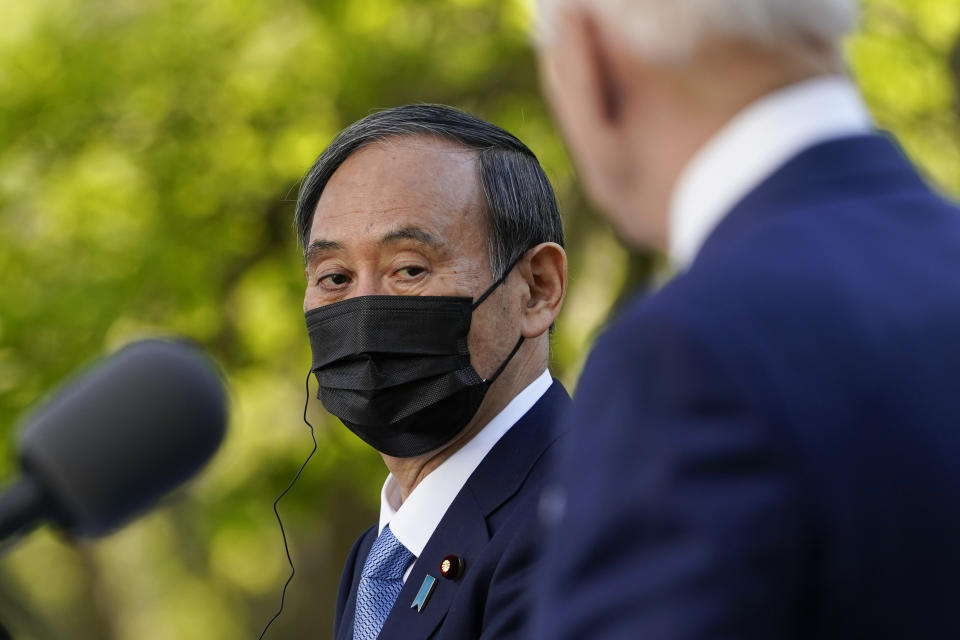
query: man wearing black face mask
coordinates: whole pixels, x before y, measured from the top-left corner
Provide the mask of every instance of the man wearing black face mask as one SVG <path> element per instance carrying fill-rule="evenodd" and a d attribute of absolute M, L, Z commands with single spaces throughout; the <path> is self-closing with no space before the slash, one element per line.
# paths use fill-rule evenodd
<path fill-rule="evenodd" d="M 305 253 L 307 286 L 304 307 L 320 401 L 352 431 L 380 452 L 390 472 L 382 490 L 380 522 L 361 536 L 349 556 L 342 578 L 335 625 L 335 638 L 507 638 L 518 634 L 527 612 L 530 571 L 538 543 L 537 506 L 556 421 L 570 399 L 547 370 L 550 328 L 560 310 L 567 283 L 562 227 L 553 192 L 533 153 L 510 133 L 447 106 L 417 105 L 378 112 L 346 128 L 319 158 L 306 177 L 297 203 L 297 223 Z"/>

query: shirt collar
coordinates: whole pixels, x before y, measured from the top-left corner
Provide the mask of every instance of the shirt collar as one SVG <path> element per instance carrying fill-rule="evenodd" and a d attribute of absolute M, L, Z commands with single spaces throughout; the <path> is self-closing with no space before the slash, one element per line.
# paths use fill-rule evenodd
<path fill-rule="evenodd" d="M 790 159 L 809 147 L 828 140 L 863 133 L 873 128 L 871 118 L 852 82 L 842 76 L 821 76 L 792 85 L 763 97 L 738 114 L 698 151 L 683 171 L 675 187 L 670 207 L 669 256 L 673 267 L 681 270 L 689 268 L 706 239 L 727 213 L 743 198 Z"/>
<path fill-rule="evenodd" d="M 552 384 L 552 376 L 546 369 L 540 376 L 513 398 L 510 403 L 468 442 L 425 477 L 402 504 L 399 486 L 392 474 L 388 475 L 382 489 L 379 532 L 388 524 L 396 537 L 410 552 L 419 557 L 446 511 L 472 474 L 493 447 L 539 400 Z"/>

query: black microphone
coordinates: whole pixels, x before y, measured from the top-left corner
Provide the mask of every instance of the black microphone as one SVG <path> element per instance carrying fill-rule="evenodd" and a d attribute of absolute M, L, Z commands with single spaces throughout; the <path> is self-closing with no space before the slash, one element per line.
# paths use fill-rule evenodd
<path fill-rule="evenodd" d="M 219 373 L 211 361 L 193 347 L 178 341 L 148 340 L 129 345 L 72 380 L 24 421 L 18 445 L 22 476 L 0 496 L 0 541 L 46 520 L 76 537 L 96 537 L 113 531 L 128 520 L 152 507 L 160 497 L 192 476 L 213 456 L 224 436 L 227 417 L 225 394 Z"/>

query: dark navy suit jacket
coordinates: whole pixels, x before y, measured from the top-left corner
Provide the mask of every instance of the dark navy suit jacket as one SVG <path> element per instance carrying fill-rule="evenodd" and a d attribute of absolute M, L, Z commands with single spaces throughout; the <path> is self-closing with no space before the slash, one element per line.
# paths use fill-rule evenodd
<path fill-rule="evenodd" d="M 541 577 L 535 637 L 551 639 L 960 638 L 960 211 L 931 192 L 892 141 L 872 135 L 825 142 L 795 157 L 735 207 L 709 237 L 691 268 L 653 295 L 637 300 L 599 341 L 581 377 L 560 464 L 567 509 L 554 528 Z"/>
<path fill-rule="evenodd" d="M 518 638 L 531 608 L 532 575 L 534 560 L 542 538 L 537 509 L 546 474 L 549 451 L 556 440 L 560 417 L 571 401 L 560 383 L 555 381 L 542 397 L 494 446 L 468 480 L 447 511 L 412 570 L 379 636 L 386 640 L 401 639 L 422 640 L 430 638 L 454 640 Z M 357 588 L 363 565 L 378 531 L 374 526 L 362 535 L 349 555 L 341 580 L 335 622 L 335 639 L 352 639 Z M 456 581 L 441 578 L 440 567 L 444 557 L 454 554 L 466 561 L 462 576 Z M 426 606 L 420 612 L 411 606 L 428 573 L 438 581 Z"/>

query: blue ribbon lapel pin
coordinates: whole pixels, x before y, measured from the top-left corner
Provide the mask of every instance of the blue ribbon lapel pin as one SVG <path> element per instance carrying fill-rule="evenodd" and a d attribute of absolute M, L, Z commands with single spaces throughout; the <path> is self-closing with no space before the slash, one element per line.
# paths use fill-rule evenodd
<path fill-rule="evenodd" d="M 422 611 L 425 607 L 432 594 L 437 582 L 436 578 L 428 574 L 427 574 L 410 608 L 416 608 L 418 613 Z"/>

